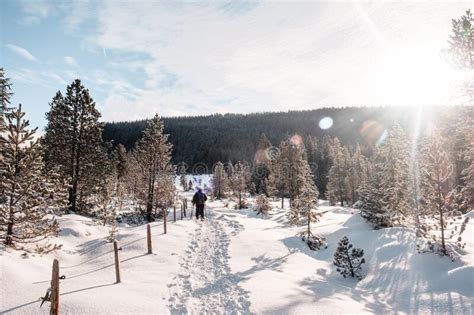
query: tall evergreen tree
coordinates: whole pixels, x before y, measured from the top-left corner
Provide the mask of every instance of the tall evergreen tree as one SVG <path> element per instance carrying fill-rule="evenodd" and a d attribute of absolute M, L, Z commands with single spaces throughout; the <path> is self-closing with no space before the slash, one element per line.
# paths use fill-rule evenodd
<path fill-rule="evenodd" d="M 350 188 L 348 184 L 349 168 L 349 163 L 350 157 L 348 151 L 340 144 L 339 139 L 335 138 L 331 143 L 330 154 L 332 165 L 329 171 L 329 180 L 327 188 L 327 194 L 332 204 L 335 204 L 336 201 L 339 201 L 341 206 L 343 206 L 345 200 L 346 202 L 350 193 Z"/>
<path fill-rule="evenodd" d="M 372 173 L 372 177 L 369 181 L 368 185 L 361 189 L 361 198 L 364 203 L 362 207 L 362 215 L 374 223 L 378 226 L 386 227 L 401 224 L 406 224 L 412 213 L 412 194 L 410 190 L 411 186 L 410 179 L 408 142 L 400 126 L 395 124 L 389 132 L 387 137 L 381 145 L 377 148 Z"/>
<path fill-rule="evenodd" d="M 250 177 L 251 177 L 249 165 L 243 162 L 239 161 L 233 167 L 233 171 L 230 177 L 230 182 L 234 195 L 238 197 L 238 209 L 245 208 L 244 198 L 245 194 L 248 190 L 250 182 Z"/>
<path fill-rule="evenodd" d="M 224 164 L 221 162 L 217 162 L 214 168 L 212 182 L 213 193 L 214 197 L 220 200 L 221 199 L 225 197 L 226 193 L 229 189 L 229 181 L 226 174 Z"/>
<path fill-rule="evenodd" d="M 180 175 L 180 183 L 184 191 L 188 191 L 189 190 L 188 185 L 187 179 L 186 178 L 186 174 L 184 173 Z"/>
<path fill-rule="evenodd" d="M 62 190 L 62 185 L 58 181 L 58 177 L 50 173 L 47 177 L 43 175 L 43 164 L 38 141 L 34 140 L 36 129 L 28 130 L 29 122 L 23 118 L 25 113 L 21 111 L 21 104 L 18 109 L 6 115 L 7 120 L 6 132 L 0 134 L 1 151 L 2 159 L 0 159 L 0 189 L 3 193 L 4 200 L 0 203 L 0 236 L 6 244 L 11 246 L 20 243 L 36 242 L 57 233 L 59 226 L 57 221 L 46 218 L 50 207 L 58 207 L 65 206 L 65 195 Z"/>
<path fill-rule="evenodd" d="M 2 132 L 5 127 L 5 117 L 6 113 L 10 108 L 11 101 L 10 101 L 13 94 L 13 93 L 11 89 L 11 84 L 10 80 L 7 76 L 6 78 L 5 72 L 3 68 L 0 68 L 0 132 Z"/>
<path fill-rule="evenodd" d="M 423 151 L 422 166 L 421 192 L 424 223 L 422 229 L 429 236 L 436 242 L 440 240 L 441 244 L 440 253 L 445 255 L 449 255 L 446 240 L 458 236 L 457 242 L 461 243 L 460 235 L 464 230 L 456 228 L 456 219 L 461 213 L 453 208 L 451 204 L 454 201 L 448 197 L 449 187 L 449 181 L 453 168 L 453 166 L 448 157 L 443 140 L 438 133 L 434 133 Z M 449 228 L 451 230 L 451 234 L 446 235 Z M 433 220 L 437 221 L 437 224 L 433 224 Z"/>
<path fill-rule="evenodd" d="M 358 192 L 360 187 L 367 182 L 368 178 L 368 164 L 367 160 L 361 151 L 359 144 L 358 143 L 354 152 L 350 158 L 349 164 L 348 179 L 349 192 L 351 196 L 353 205 L 359 199 L 359 194 Z"/>
<path fill-rule="evenodd" d="M 154 220 L 153 215 L 153 209 L 155 198 L 155 186 L 159 184 L 166 187 L 165 183 L 170 180 L 170 175 L 174 175 L 174 167 L 170 164 L 172 146 L 168 141 L 168 135 L 164 133 L 164 125 L 157 114 L 153 119 L 148 122 L 148 125 L 144 132 L 142 137 L 138 142 L 135 148 L 136 159 L 140 170 L 140 174 L 145 185 L 140 188 L 144 189 L 142 196 L 145 198 L 146 206 L 146 219 L 150 222 Z"/>
<path fill-rule="evenodd" d="M 452 19 L 452 33 L 448 41 L 448 47 L 445 52 L 448 59 L 456 67 L 466 70 L 474 70 L 474 19 L 471 10 L 467 10 L 465 14 L 458 19 Z M 468 105 L 474 104 L 474 79 L 472 71 L 468 71 L 465 78 L 460 87 L 461 93 L 465 98 Z"/>
<path fill-rule="evenodd" d="M 252 171 L 252 176 L 251 181 L 255 188 L 255 193 L 262 194 L 262 193 L 267 194 L 265 182 L 268 178 L 270 170 L 270 165 L 272 157 L 271 152 L 272 144 L 263 132 L 260 137 L 254 159 L 254 163 Z"/>
<path fill-rule="evenodd" d="M 43 154 L 47 169 L 52 169 L 58 165 L 62 175 L 69 182 L 69 211 L 85 211 L 84 201 L 93 191 L 102 175 L 99 162 L 105 158 L 105 154 L 101 136 L 103 124 L 99 122 L 100 114 L 95 107 L 95 103 L 78 78 L 67 88 L 65 97 L 58 91 L 52 101 L 50 110 L 46 115 L 48 122 L 42 143 L 44 148 Z"/>
<path fill-rule="evenodd" d="M 474 19 L 471 11 L 467 10 L 465 14 L 461 18 L 452 20 L 452 33 L 448 42 L 448 46 L 447 53 L 454 64 L 460 67 L 474 69 Z"/>
<path fill-rule="evenodd" d="M 117 159 L 116 166 L 116 194 L 119 200 L 119 212 L 121 212 L 123 205 L 123 201 L 124 195 L 126 191 L 126 183 L 129 171 L 129 158 L 125 147 L 120 143 L 115 150 L 115 154 Z"/>

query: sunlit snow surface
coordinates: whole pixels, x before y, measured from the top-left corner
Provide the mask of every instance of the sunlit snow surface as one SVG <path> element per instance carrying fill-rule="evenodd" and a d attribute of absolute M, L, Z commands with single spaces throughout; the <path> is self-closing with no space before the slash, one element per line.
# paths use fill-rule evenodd
<path fill-rule="evenodd" d="M 329 247 L 317 252 L 310 251 L 295 234 L 303 228 L 288 227 L 286 216 L 288 209 L 279 209 L 280 201 L 274 201 L 272 214 L 266 218 L 259 217 L 252 209 L 234 210 L 235 201 L 209 201 L 206 210 L 207 220 L 201 223 L 189 218 L 174 222 L 171 210 L 168 219 L 168 234 L 163 234 L 163 222 L 151 223 L 154 254 L 146 255 L 146 226 L 119 226 L 119 239 L 122 283 L 115 284 L 112 245 L 103 239 L 110 229 L 78 215 L 66 215 L 59 218 L 62 230 L 58 238 L 51 241 L 63 244 L 63 250 L 40 257 L 29 254 L 27 258 L 21 258 L 22 251 L 1 248 L 0 297 L 0 311 L 9 314 L 45 314 L 49 313 L 47 302 L 40 310 L 38 298 L 44 294 L 49 285 L 53 257 L 59 258 L 61 268 L 60 274 L 67 277 L 61 281 L 61 312 L 71 314 L 99 314 L 238 313 L 292 314 L 335 313 L 434 313 L 469 314 L 473 312 L 474 246 L 474 222 L 469 223 L 463 239 L 467 241 L 465 253 L 457 263 L 433 254 L 417 254 L 416 249 L 416 238 L 413 230 L 402 228 L 372 229 L 354 209 L 328 206 L 323 200 L 318 210 L 324 213 L 320 222 L 313 225 L 313 232 L 326 237 Z M 367 263 L 363 265 L 364 280 L 343 279 L 336 271 L 331 261 L 338 242 L 345 234 L 355 247 L 364 249 Z M 195 185 L 209 186 L 210 176 L 196 177 Z M 179 195 L 190 198 L 193 192 L 179 191 Z"/>

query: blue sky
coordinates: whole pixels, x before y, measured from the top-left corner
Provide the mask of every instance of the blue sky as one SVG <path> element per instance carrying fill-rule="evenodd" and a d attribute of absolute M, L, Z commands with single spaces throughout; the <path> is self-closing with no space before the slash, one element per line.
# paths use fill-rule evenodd
<path fill-rule="evenodd" d="M 452 101 L 450 84 L 460 75 L 444 63 L 440 51 L 445 48 L 450 29 L 450 19 L 461 16 L 465 10 L 472 6 L 472 2 L 407 2 L 307 1 L 303 2 L 231 1 L 190 2 L 156 1 L 18 1 L 6 0 L 0 2 L 1 16 L 1 63 L 14 85 L 14 104 L 22 103 L 33 126 L 44 127 L 48 105 L 57 90 L 63 91 L 75 78 L 80 78 L 89 90 L 105 120 L 126 120 L 150 117 L 155 113 L 165 116 L 304 109 L 331 106 L 355 105 L 442 104 Z"/>

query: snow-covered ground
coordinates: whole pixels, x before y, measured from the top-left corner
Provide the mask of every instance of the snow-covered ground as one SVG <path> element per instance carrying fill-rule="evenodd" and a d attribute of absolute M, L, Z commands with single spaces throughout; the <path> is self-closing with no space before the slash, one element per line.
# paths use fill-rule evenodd
<path fill-rule="evenodd" d="M 416 239 L 412 230 L 401 228 L 374 230 L 353 209 L 321 205 L 320 210 L 325 212 L 320 222 L 313 225 L 313 232 L 327 237 L 328 248 L 313 253 L 295 234 L 301 229 L 287 226 L 286 210 L 278 208 L 280 202 L 275 202 L 272 214 L 266 218 L 258 217 L 252 209 L 236 210 L 226 201 L 210 201 L 207 206 L 207 219 L 203 222 L 188 218 L 174 222 L 169 214 L 168 234 L 163 234 L 162 222 L 152 223 L 153 255 L 146 254 L 146 225 L 135 227 L 120 225 L 118 237 L 122 282 L 115 285 L 112 244 L 105 240 L 109 229 L 81 216 L 67 215 L 60 218 L 61 234 L 54 242 L 63 244 L 63 250 L 43 256 L 22 257 L 22 252 L 1 248 L 0 291 L 0 312 L 7 314 L 46 314 L 49 310 L 49 302 L 40 309 L 40 298 L 49 286 L 53 258 L 59 258 L 62 275 L 60 305 L 62 313 L 80 314 L 120 314 L 245 313 L 299 314 L 318 313 L 433 313 L 474 314 L 474 223 L 470 222 L 463 238 L 467 241 L 466 254 L 458 261 L 452 262 L 447 258 L 428 253 L 419 255 L 416 251 Z M 360 281 L 342 278 L 331 264 L 338 240 L 345 234 L 354 246 L 363 248 L 367 263 L 362 266 L 365 278 Z M 192 192 L 186 194 L 190 199 Z"/>

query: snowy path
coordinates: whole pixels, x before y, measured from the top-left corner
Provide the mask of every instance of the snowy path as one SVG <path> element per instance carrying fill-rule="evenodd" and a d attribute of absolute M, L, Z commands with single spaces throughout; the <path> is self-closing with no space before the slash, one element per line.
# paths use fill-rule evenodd
<path fill-rule="evenodd" d="M 181 260 L 179 273 L 175 278 L 175 283 L 169 285 L 171 298 L 169 307 L 172 314 L 251 314 L 250 305 L 248 294 L 239 285 L 240 278 L 232 274 L 229 265 L 229 252 L 230 237 L 237 234 L 243 227 L 237 221 L 229 220 L 223 215 L 216 216 L 211 213 L 205 222 L 196 222 L 197 226 L 191 237 L 190 243 L 185 255 Z"/>

